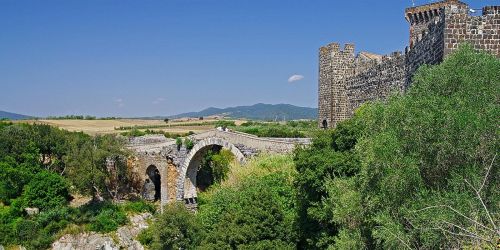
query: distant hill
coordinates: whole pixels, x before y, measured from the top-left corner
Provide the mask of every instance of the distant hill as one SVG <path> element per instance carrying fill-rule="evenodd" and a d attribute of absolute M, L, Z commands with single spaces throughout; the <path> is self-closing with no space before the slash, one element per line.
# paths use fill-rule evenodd
<path fill-rule="evenodd" d="M 211 107 L 198 112 L 192 112 L 184 113 L 167 117 L 173 119 L 187 117 L 201 117 L 214 116 L 218 115 L 233 118 L 243 118 L 257 120 L 281 120 L 316 119 L 317 115 L 317 108 L 302 107 L 286 104 L 266 104 L 260 103 L 250 106 L 241 106 L 225 108 L 217 108 Z"/>
<path fill-rule="evenodd" d="M 4 118 L 11 120 L 20 120 L 33 118 L 33 117 L 20 114 L 12 113 L 4 111 L 0 111 L 0 119 L 6 119 Z"/>

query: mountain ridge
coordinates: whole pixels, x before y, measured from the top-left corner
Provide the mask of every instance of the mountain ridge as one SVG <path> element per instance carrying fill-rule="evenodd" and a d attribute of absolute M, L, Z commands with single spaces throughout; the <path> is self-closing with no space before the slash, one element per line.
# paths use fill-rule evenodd
<path fill-rule="evenodd" d="M 223 108 L 210 107 L 197 112 L 190 112 L 173 115 L 166 117 L 171 119 L 180 118 L 190 118 L 212 116 L 222 116 L 232 118 L 242 118 L 260 120 L 281 120 L 316 119 L 317 115 L 317 108 L 303 107 L 287 104 L 270 104 L 258 103 L 250 106 L 239 106 Z"/>
<path fill-rule="evenodd" d="M 33 118 L 33 117 L 25 115 L 9 112 L 0 110 L 0 119 L 18 120 L 28 119 Z"/>

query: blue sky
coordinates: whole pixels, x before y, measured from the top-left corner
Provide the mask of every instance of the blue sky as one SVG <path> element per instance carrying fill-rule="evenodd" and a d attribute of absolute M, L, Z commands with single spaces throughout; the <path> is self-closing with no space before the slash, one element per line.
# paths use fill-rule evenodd
<path fill-rule="evenodd" d="M 224 107 L 260 103 L 284 103 L 313 107 L 317 107 L 317 55 L 319 47 L 331 42 L 354 42 L 357 50 L 384 54 L 405 48 L 408 38 L 408 25 L 404 18 L 404 8 L 412 5 L 410 0 L 379 1 L 289 0 L 179 0 L 43 0 L 0 0 L 0 110 L 38 116 L 73 114 L 86 114 L 100 116 L 141 116 L 168 115 L 212 107 Z M 466 1 L 474 8 L 500 4 L 498 0 Z M 304 77 L 292 82 L 287 81 L 295 74 Z M 423 4 L 431 1 L 415 0 L 416 4 Z"/>

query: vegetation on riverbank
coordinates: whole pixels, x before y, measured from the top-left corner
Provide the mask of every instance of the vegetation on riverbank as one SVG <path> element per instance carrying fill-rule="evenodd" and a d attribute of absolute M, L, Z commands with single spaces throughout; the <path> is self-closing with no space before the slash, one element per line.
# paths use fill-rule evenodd
<path fill-rule="evenodd" d="M 111 232 L 119 226 L 127 223 L 126 212 L 154 211 L 153 207 L 147 203 L 135 202 L 118 205 L 108 202 L 96 202 L 100 199 L 113 200 L 128 189 L 127 171 L 125 166 L 118 158 L 128 154 L 124 149 L 122 140 L 112 135 L 92 137 L 82 133 L 69 132 L 46 125 L 15 124 L 3 121 L 0 125 L 0 245 L 22 245 L 30 249 L 45 249 L 62 233 L 76 229 L 100 232 Z M 94 197 L 95 202 L 76 208 L 70 207 L 71 193 L 79 193 Z M 106 159 L 116 159 L 115 171 L 110 172 L 106 165 Z M 31 209 L 32 213 L 27 213 Z"/>

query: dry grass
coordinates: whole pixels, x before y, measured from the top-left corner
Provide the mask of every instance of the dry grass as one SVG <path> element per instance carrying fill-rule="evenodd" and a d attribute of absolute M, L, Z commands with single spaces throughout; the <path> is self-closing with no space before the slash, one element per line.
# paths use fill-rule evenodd
<path fill-rule="evenodd" d="M 212 188 L 208 190 L 206 195 L 209 195 L 216 190 L 221 187 L 237 187 L 245 178 L 254 177 L 259 177 L 267 175 L 272 173 L 279 172 L 284 172 L 290 175 L 290 179 L 292 179 L 292 175 L 295 174 L 295 169 L 292 155 L 290 154 L 280 155 L 276 154 L 270 155 L 263 154 L 252 158 L 243 166 L 235 161 L 231 164 L 230 170 L 227 176 L 226 180 L 219 184 L 215 184 L 219 187 L 217 188 Z"/>
<path fill-rule="evenodd" d="M 145 126 L 168 126 L 164 128 L 156 128 L 151 130 L 159 130 L 171 133 L 186 133 L 190 131 L 197 133 L 213 129 L 213 125 L 207 124 L 211 122 L 217 121 L 213 119 L 199 120 L 189 120 L 185 119 L 181 120 L 173 120 L 168 123 L 168 125 L 162 120 L 152 120 L 130 119 L 116 119 L 114 120 L 32 120 L 18 121 L 24 123 L 29 123 L 46 124 L 70 131 L 84 132 L 84 133 L 92 135 L 103 134 L 116 134 L 128 131 L 126 130 L 117 130 L 114 128 L 122 127 Z M 196 123 L 198 124 L 194 126 L 188 126 L 187 124 Z M 245 121 L 236 121 L 236 124 L 240 124 Z M 199 123 L 207 123 L 205 126 Z"/>

